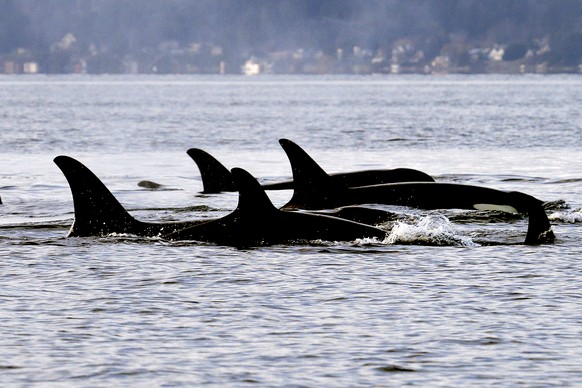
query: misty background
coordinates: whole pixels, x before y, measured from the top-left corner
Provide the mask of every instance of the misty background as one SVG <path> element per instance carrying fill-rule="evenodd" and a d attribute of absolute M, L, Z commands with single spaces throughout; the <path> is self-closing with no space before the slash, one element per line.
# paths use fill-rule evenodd
<path fill-rule="evenodd" d="M 491 49 L 501 48 L 500 61 L 522 61 L 521 65 L 543 65 L 576 71 L 582 62 L 582 0 L 263 0 L 0 0 L 0 55 L 6 72 L 23 72 L 24 63 L 36 63 L 39 72 L 54 73 L 77 72 L 102 73 L 138 72 L 191 73 L 221 72 L 238 73 L 245 61 L 254 58 L 264 66 L 270 64 L 272 72 L 344 72 L 391 71 L 395 65 L 417 69 L 440 65 L 454 68 L 491 69 L 483 64 L 493 58 Z"/>

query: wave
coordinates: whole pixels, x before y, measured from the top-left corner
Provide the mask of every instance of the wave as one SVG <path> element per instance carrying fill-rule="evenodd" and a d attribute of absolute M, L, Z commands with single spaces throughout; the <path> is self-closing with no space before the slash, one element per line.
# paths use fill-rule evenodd
<path fill-rule="evenodd" d="M 582 209 L 571 211 L 557 211 L 552 213 L 548 217 L 550 221 L 555 221 L 569 223 L 578 223 L 582 222 Z"/>

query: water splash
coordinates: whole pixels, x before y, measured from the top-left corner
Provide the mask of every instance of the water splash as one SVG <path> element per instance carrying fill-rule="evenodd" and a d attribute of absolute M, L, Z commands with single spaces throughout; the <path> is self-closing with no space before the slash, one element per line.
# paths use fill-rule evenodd
<path fill-rule="evenodd" d="M 380 240 L 376 237 L 367 237 L 365 238 L 360 238 L 355 240 L 353 244 L 355 246 L 359 246 L 363 247 L 370 246 L 374 246 L 382 244 L 382 241 Z"/>
<path fill-rule="evenodd" d="M 385 242 L 389 244 L 410 244 L 429 245 L 450 246 L 452 245 L 473 246 L 477 245 L 468 237 L 459 235 L 454 232 L 452 224 L 447 217 L 441 214 L 431 214 L 422 218 L 417 222 L 409 223 L 405 221 L 400 221 L 396 222 L 386 239 Z"/>
<path fill-rule="evenodd" d="M 569 223 L 578 223 L 582 222 L 582 209 L 578 209 L 578 210 L 570 212 L 561 211 L 557 211 L 549 215 L 548 217 L 550 221 L 558 221 Z"/>

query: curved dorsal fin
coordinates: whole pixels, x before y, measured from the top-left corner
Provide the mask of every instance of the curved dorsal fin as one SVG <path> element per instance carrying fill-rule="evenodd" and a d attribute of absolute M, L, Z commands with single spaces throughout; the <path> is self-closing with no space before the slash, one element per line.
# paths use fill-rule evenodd
<path fill-rule="evenodd" d="M 241 215 L 255 217 L 260 217 L 266 214 L 272 214 L 278 211 L 256 179 L 252 175 L 242 168 L 233 168 L 231 171 L 233 179 L 239 192 L 239 200 L 237 208 L 240 211 Z"/>
<path fill-rule="evenodd" d="M 544 209 L 542 201 L 528 194 L 523 193 L 521 192 L 513 191 L 508 193 L 512 205 L 521 212 L 526 212 L 529 218 L 527 234 L 524 243 L 530 245 L 549 243 L 554 242 L 555 236 L 552 230 L 550 222 Z"/>
<path fill-rule="evenodd" d="M 133 233 L 139 222 L 130 215 L 101 181 L 83 164 L 68 156 L 57 156 L 54 161 L 64 174 L 69 184 L 73 198 L 75 216 L 75 220 L 68 235 L 72 237 L 77 236 L 81 237 L 103 235 L 114 233 Z"/>
<path fill-rule="evenodd" d="M 199 168 L 203 185 L 203 193 L 216 193 L 226 191 L 231 192 L 236 191 L 236 187 L 233 181 L 230 171 L 214 157 L 208 153 L 200 149 L 192 148 L 187 150 L 187 154 L 192 158 Z"/>
<path fill-rule="evenodd" d="M 316 208 L 321 208 L 320 204 L 324 204 L 326 208 L 334 207 L 333 195 L 338 191 L 345 190 L 346 186 L 335 182 L 302 148 L 293 142 L 287 139 L 280 139 L 279 142 L 289 158 L 292 170 L 294 185 L 294 193 L 291 199 L 283 208 L 301 208 L 305 209 Z"/>

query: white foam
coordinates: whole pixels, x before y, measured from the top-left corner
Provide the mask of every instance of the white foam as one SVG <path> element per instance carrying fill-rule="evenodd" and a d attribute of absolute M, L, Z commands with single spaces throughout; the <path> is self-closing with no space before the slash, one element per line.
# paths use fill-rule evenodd
<path fill-rule="evenodd" d="M 549 220 L 554 221 L 559 221 L 571 223 L 577 223 L 582 222 L 582 209 L 572 212 L 555 212 L 551 214 L 548 216 Z"/>
<path fill-rule="evenodd" d="M 416 223 L 412 224 L 400 221 L 395 224 L 384 242 L 391 244 L 396 244 L 400 243 L 413 244 L 448 245 L 453 245 L 472 246 L 476 245 L 469 237 L 458 235 L 454 232 L 452 224 L 445 215 L 437 214 L 426 216 Z"/>
<path fill-rule="evenodd" d="M 382 244 L 383 242 L 376 237 L 367 237 L 365 238 L 359 238 L 354 241 L 354 245 L 359 246 L 364 246 Z"/>

